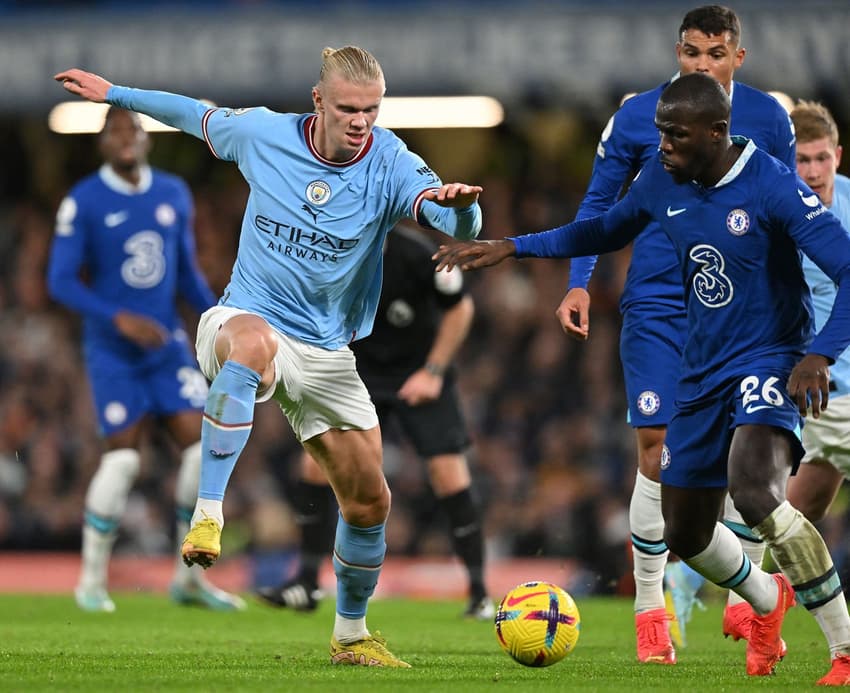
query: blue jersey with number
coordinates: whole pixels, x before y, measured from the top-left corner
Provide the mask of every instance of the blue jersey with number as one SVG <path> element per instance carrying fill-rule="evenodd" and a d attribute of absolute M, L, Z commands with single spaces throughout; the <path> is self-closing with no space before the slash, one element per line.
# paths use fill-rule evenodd
<path fill-rule="evenodd" d="M 815 317 L 815 328 L 819 333 L 828 318 L 834 302 L 837 291 L 835 283 L 810 259 L 804 255 L 803 260 L 803 267 L 806 280 L 811 290 Z M 850 234 L 850 179 L 838 173 L 835 178 L 835 184 L 832 203 L 829 209 L 838 219 Z M 836 396 L 850 394 L 850 350 L 846 350 L 830 368 L 831 381 L 836 385 Z"/>
<path fill-rule="evenodd" d="M 670 81 L 650 91 L 639 94 L 627 100 L 608 122 L 599 142 L 590 183 L 577 215 L 577 219 L 589 218 L 603 213 L 616 201 L 623 187 L 658 151 L 659 135 L 654 123 L 657 101 Z M 632 257 L 621 299 L 621 309 L 624 313 L 632 304 L 643 304 L 649 312 L 660 308 L 662 313 L 667 314 L 666 306 L 684 311 L 682 287 L 677 276 L 677 261 L 669 241 L 656 224 L 651 222 L 649 228 L 635 239 L 632 250 Z M 745 84 L 733 82 L 730 94 L 732 107 L 730 133 L 746 137 L 793 169 L 795 165 L 795 142 L 792 125 L 788 114 L 774 98 Z M 571 264 L 570 287 L 586 288 L 596 257 L 574 259 Z"/>
<path fill-rule="evenodd" d="M 401 218 L 410 217 L 422 224 L 449 231 L 448 215 L 466 215 L 470 221 L 464 229 L 458 224 L 457 235 L 476 235 L 480 226 L 480 209 L 476 203 L 466 211 L 443 208 L 424 198 L 426 193 L 443 185 L 437 175 L 392 132 L 376 126 L 358 154 L 342 164 L 323 158 L 314 143 L 315 114 L 282 114 L 264 108 L 218 109 L 179 95 L 112 86 L 108 94 L 108 102 L 147 114 L 204 139 L 216 157 L 236 162 L 250 188 L 235 266 L 221 303 L 253 312 L 287 335 L 332 350 L 370 334 L 380 294 L 384 237 Z"/>
<path fill-rule="evenodd" d="M 113 358 L 129 364 L 158 359 L 157 350 L 145 350 L 123 337 L 112 324 L 115 313 L 124 310 L 150 317 L 165 327 L 174 338 L 186 342 L 177 306 L 178 295 L 183 295 L 200 314 L 215 303 L 215 297 L 196 267 L 193 231 L 193 205 L 189 189 L 181 179 L 166 172 L 143 167 L 139 185 L 134 188 L 105 164 L 99 171 L 85 178 L 73 187 L 58 209 L 48 271 L 48 283 L 52 297 L 82 315 L 84 327 L 84 349 L 90 362 Z"/>
<path fill-rule="evenodd" d="M 655 156 L 643 169 L 624 198 L 602 216 L 515 239 L 517 256 L 572 257 L 615 250 L 627 244 L 649 220 L 656 220 L 673 246 L 677 260 L 676 275 L 685 290 L 688 328 L 677 395 L 677 408 L 685 407 L 720 392 L 729 382 L 759 368 L 778 366 L 788 372 L 807 350 L 835 360 L 850 342 L 850 238 L 836 218 L 820 202 L 819 198 L 785 165 L 742 138 L 735 138 L 736 144 L 746 145 L 734 166 L 717 184 L 707 189 L 693 182 L 677 185 Z M 829 322 L 814 339 L 811 300 L 801 266 L 800 249 L 813 259 L 839 287 Z"/>

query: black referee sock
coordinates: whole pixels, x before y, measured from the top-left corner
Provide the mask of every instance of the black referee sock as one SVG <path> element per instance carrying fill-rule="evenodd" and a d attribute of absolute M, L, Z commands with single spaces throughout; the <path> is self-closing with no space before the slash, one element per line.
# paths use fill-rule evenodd
<path fill-rule="evenodd" d="M 300 480 L 296 484 L 292 500 L 296 515 L 296 522 L 301 532 L 301 546 L 300 565 L 297 580 L 314 588 L 318 586 L 318 576 L 321 563 L 332 552 L 336 525 L 336 501 L 330 485 L 319 485 Z"/>
<path fill-rule="evenodd" d="M 469 575 L 469 588 L 470 596 L 476 598 L 482 598 L 486 596 L 486 589 L 484 585 L 483 565 L 484 557 L 483 537 L 479 511 L 469 488 L 452 495 L 438 499 L 439 503 L 448 515 L 454 551 L 463 562 Z"/>

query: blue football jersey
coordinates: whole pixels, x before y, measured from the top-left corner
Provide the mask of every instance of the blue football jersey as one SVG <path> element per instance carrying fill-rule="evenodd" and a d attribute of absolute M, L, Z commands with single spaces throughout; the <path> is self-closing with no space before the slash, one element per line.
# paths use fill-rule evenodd
<path fill-rule="evenodd" d="M 721 181 L 707 190 L 696 183 L 676 184 L 655 156 L 642 170 L 623 199 L 602 216 L 515 239 L 518 256 L 572 257 L 610 251 L 623 247 L 654 219 L 671 243 L 678 262 L 674 272 L 684 289 L 688 328 L 677 394 L 677 407 L 688 406 L 721 390 L 730 379 L 740 378 L 755 367 L 774 365 L 787 370 L 809 350 L 835 360 L 850 342 L 850 238 L 834 215 L 830 214 L 817 197 L 788 167 L 742 138 L 734 138 L 737 144 L 747 143 L 737 162 Z M 813 259 L 840 288 L 828 323 L 812 342 L 813 323 L 810 293 L 803 276 L 800 249 Z"/>
<path fill-rule="evenodd" d="M 89 355 L 94 349 L 113 354 L 120 359 L 129 360 L 156 357 L 120 335 L 112 321 L 117 311 L 126 310 L 155 319 L 174 335 L 185 340 L 177 307 L 178 294 L 184 296 L 200 314 L 215 303 L 215 298 L 195 265 L 192 198 L 188 188 L 179 177 L 144 166 L 138 187 L 132 187 L 105 164 L 100 170 L 77 183 L 59 205 L 48 269 L 48 282 L 52 297 L 82 315 L 84 326 L 84 348 Z"/>
<path fill-rule="evenodd" d="M 815 321 L 815 328 L 817 332 L 821 331 L 829 316 L 837 293 L 837 285 L 805 254 L 803 260 L 804 275 L 811 290 Z M 850 234 L 850 179 L 838 173 L 835 179 L 835 184 L 832 204 L 829 209 L 838 219 Z M 830 368 L 831 381 L 836 384 L 836 395 L 850 394 L 850 350 L 845 350 Z"/>
<path fill-rule="evenodd" d="M 591 180 L 576 217 L 582 219 L 602 214 L 617 200 L 625 183 L 656 155 L 659 144 L 659 135 L 654 123 L 656 107 L 660 95 L 671 82 L 667 82 L 650 91 L 639 94 L 627 100 L 606 125 L 597 148 Z M 632 250 L 632 257 L 621 299 L 621 309 L 624 313 L 632 303 L 647 303 L 649 307 L 663 305 L 683 309 L 682 287 L 676 276 L 677 263 L 668 240 L 655 223 L 635 239 Z M 796 165 L 793 126 L 787 113 L 774 98 L 743 83 L 733 82 L 730 95 L 732 107 L 730 134 L 745 136 L 794 170 Z M 571 264 L 570 287 L 586 288 L 596 257 L 574 259 Z"/>

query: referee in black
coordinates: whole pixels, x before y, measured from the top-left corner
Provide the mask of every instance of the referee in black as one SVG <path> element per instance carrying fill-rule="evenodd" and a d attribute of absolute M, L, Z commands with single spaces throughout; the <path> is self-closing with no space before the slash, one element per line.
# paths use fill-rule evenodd
<path fill-rule="evenodd" d="M 484 552 L 480 513 L 471 491 L 471 477 L 464 451 L 470 443 L 458 398 L 452 363 L 468 333 L 473 319 L 474 304 L 465 290 L 461 271 L 435 272 L 431 257 L 437 248 L 422 232 L 399 225 L 388 235 L 384 251 L 384 270 L 382 291 L 373 331 L 367 338 L 352 343 L 360 375 L 370 393 L 383 429 L 393 416 L 421 459 L 426 462 L 431 489 L 449 520 L 453 547 L 468 572 L 469 601 L 464 616 L 488 621 L 494 617 L 494 606 L 484 585 Z M 275 606 L 310 612 L 317 607 L 319 567 L 332 548 L 336 518 L 336 500 L 318 464 L 303 452 L 300 477 L 292 495 L 301 536 L 300 567 L 296 577 L 279 586 L 262 588 L 257 592 L 263 600 Z"/>

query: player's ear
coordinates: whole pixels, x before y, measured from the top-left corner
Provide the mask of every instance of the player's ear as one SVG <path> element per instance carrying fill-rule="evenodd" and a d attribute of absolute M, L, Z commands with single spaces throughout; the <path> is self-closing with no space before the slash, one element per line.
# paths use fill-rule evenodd
<path fill-rule="evenodd" d="M 727 135 L 729 129 L 727 120 L 718 120 L 711 123 L 711 132 L 712 138 L 717 140 L 722 139 Z"/>
<path fill-rule="evenodd" d="M 322 97 L 320 92 L 317 87 L 314 86 L 312 89 L 312 98 L 314 106 L 314 110 L 317 114 L 325 109 L 322 103 Z"/>

